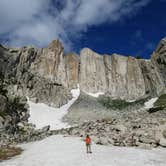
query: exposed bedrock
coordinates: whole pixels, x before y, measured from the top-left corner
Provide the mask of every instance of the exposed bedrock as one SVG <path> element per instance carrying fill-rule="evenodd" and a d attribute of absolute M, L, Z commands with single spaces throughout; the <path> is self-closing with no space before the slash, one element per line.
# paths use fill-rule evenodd
<path fill-rule="evenodd" d="M 133 57 L 129 56 L 124 56 L 116 54 L 110 55 L 112 56 L 106 55 L 100 55 L 91 50 L 87 48 L 83 49 L 80 54 L 80 66 L 79 79 L 80 89 L 85 92 L 90 93 L 104 92 L 105 94 L 113 97 L 114 98 L 119 98 L 127 100 L 136 100 L 143 97 L 151 95 L 157 95 L 164 92 L 166 83 L 166 42 L 164 38 L 159 44 L 157 48 L 154 52 L 150 60 L 137 59 Z"/>
<path fill-rule="evenodd" d="M 153 53 L 151 60 L 136 59 L 136 58 L 129 56 L 124 56 L 116 54 L 111 55 L 100 55 L 87 48 L 81 49 L 80 56 L 73 53 L 65 55 L 62 44 L 57 40 L 52 41 L 50 45 L 46 48 L 36 48 L 31 46 L 19 48 L 7 48 L 1 45 L 0 46 L 0 70 L 8 87 L 10 93 L 16 93 L 19 95 L 25 95 L 36 101 L 48 103 L 55 106 L 60 106 L 66 103 L 71 97 L 70 90 L 74 88 L 79 84 L 81 91 L 88 93 L 95 93 L 102 92 L 114 98 L 119 98 L 127 100 L 134 100 L 151 95 L 157 95 L 164 92 L 166 83 L 166 42 L 164 38 Z"/>

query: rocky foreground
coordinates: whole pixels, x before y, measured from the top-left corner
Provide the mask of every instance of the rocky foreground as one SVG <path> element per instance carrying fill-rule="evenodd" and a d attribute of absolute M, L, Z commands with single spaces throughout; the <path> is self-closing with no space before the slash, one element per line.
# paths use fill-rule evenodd
<path fill-rule="evenodd" d="M 128 121 L 129 120 L 120 121 L 115 119 L 111 120 L 112 119 L 106 119 L 89 122 L 87 122 L 79 126 L 67 129 L 62 130 L 57 133 L 62 134 L 76 136 L 83 137 L 87 134 L 91 135 L 93 141 L 97 144 L 105 145 L 126 146 L 136 146 L 146 148 L 152 148 L 161 146 L 162 147 L 166 147 L 166 125 L 163 125 L 151 119 L 151 121 L 144 121 L 143 120 L 138 118 Z"/>
<path fill-rule="evenodd" d="M 44 166 L 56 165 L 61 166 L 67 166 L 65 165 L 72 166 L 93 166 L 91 165 L 100 166 L 106 166 L 110 165 L 117 166 L 125 166 L 123 165 L 132 166 L 165 166 L 166 164 L 165 156 L 166 152 L 166 149 L 162 148 L 157 148 L 150 150 L 140 148 L 122 147 L 108 146 L 104 146 L 92 144 L 92 154 L 87 154 L 85 144 L 82 140 L 82 138 L 74 137 L 52 136 L 43 140 L 33 143 L 29 143 L 20 145 L 25 151 L 21 155 L 14 158 L 10 160 L 1 162 L 0 165 L 3 166 L 27 166 L 32 165 L 39 166 L 43 165 Z"/>
<path fill-rule="evenodd" d="M 152 104 L 151 108 L 146 108 L 144 104 L 145 103 L 149 104 L 152 100 L 146 99 L 138 101 L 130 102 L 126 102 L 122 100 L 113 100 L 109 98 L 102 96 L 98 98 L 94 98 L 86 95 L 82 93 L 77 100 L 70 108 L 67 115 L 65 115 L 64 120 L 71 124 L 81 124 L 75 127 L 63 130 L 62 133 L 69 135 L 83 136 L 87 134 L 87 133 L 91 135 L 95 143 L 104 145 L 108 145 L 110 144 L 118 146 L 132 146 L 155 147 L 161 146 L 166 148 L 166 95 L 162 95 Z"/>

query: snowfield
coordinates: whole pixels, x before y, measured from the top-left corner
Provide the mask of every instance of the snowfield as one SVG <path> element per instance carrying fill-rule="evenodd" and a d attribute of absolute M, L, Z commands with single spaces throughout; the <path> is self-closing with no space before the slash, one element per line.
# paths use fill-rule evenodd
<path fill-rule="evenodd" d="M 101 95 L 102 95 L 106 94 L 104 92 L 92 93 L 85 92 L 87 95 L 97 98 Z"/>
<path fill-rule="evenodd" d="M 45 105 L 47 104 L 39 103 L 35 103 L 30 101 L 28 102 L 30 107 L 30 115 L 29 122 L 35 124 L 37 129 L 39 129 L 45 126 L 50 125 L 51 130 L 58 129 L 69 127 L 68 124 L 62 122 L 61 120 L 63 117 L 67 112 L 67 111 L 70 107 L 77 99 L 79 97 L 80 93 L 79 87 L 76 89 L 71 90 L 71 91 L 73 98 L 66 104 L 59 108 L 56 108 Z"/>
<path fill-rule="evenodd" d="M 154 103 L 158 100 L 158 97 L 154 97 L 156 98 L 153 98 L 149 100 L 147 102 L 146 101 L 144 105 L 146 106 L 143 108 L 148 109 L 149 109 L 153 107 Z"/>
<path fill-rule="evenodd" d="M 84 143 L 80 138 L 69 137 L 57 136 L 52 136 L 41 141 L 22 145 L 20 146 L 25 150 L 22 155 L 16 157 L 10 160 L 0 163 L 0 166 L 166 166 L 166 149 L 159 149 L 147 150 L 132 148 L 122 147 L 124 148 L 116 147 L 109 147 L 98 145 L 92 145 L 92 154 L 87 154 Z"/>

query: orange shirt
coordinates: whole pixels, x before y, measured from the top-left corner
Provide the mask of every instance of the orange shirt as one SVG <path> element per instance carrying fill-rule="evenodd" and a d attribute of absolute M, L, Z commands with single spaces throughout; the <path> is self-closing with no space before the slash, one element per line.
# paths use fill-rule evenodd
<path fill-rule="evenodd" d="M 88 144 L 91 144 L 91 138 L 90 137 L 86 137 L 85 141 L 87 145 Z"/>

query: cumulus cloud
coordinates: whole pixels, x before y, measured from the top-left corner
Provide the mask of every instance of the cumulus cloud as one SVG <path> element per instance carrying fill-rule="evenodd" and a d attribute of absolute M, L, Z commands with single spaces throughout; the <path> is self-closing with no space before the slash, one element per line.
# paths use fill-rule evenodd
<path fill-rule="evenodd" d="M 29 1 L 21 0 L 0 0 L 0 20 L 1 24 L 0 29 L 0 35 L 3 40 L 7 40 L 7 44 L 15 46 L 19 46 L 33 44 L 41 47 L 45 46 L 52 40 L 57 38 L 61 40 L 64 45 L 66 50 L 70 50 L 72 47 L 72 43 L 71 38 L 77 36 L 83 32 L 86 32 L 89 27 L 93 26 L 97 26 L 104 23 L 112 23 L 120 20 L 126 17 L 131 17 L 137 13 L 141 8 L 147 5 L 150 0 L 91 0 L 27 0 Z"/>

